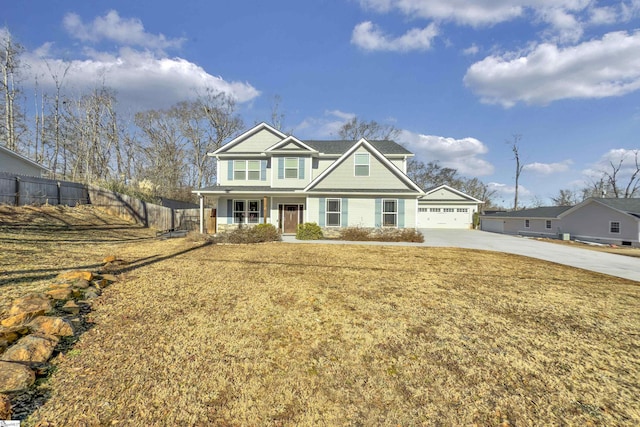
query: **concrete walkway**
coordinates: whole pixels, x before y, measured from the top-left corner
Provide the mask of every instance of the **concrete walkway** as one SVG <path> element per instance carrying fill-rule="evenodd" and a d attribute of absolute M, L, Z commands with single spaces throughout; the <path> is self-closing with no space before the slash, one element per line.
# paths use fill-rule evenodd
<path fill-rule="evenodd" d="M 282 241 L 292 243 L 352 244 L 406 246 L 451 247 L 496 251 L 526 256 L 623 278 L 640 282 L 640 258 L 605 253 L 588 249 L 540 241 L 532 239 L 474 230 L 432 229 L 423 229 L 422 232 L 425 237 L 425 243 L 379 242 L 353 242 L 326 240 L 312 241 L 297 241 L 294 236 L 284 236 Z"/>

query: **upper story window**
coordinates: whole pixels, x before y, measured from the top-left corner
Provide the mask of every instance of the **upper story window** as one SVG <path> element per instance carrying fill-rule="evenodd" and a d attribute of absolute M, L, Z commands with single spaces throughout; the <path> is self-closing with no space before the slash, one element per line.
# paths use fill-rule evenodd
<path fill-rule="evenodd" d="M 261 168 L 261 164 L 260 160 L 234 160 L 233 169 L 233 180 L 260 180 Z"/>
<path fill-rule="evenodd" d="M 612 221 L 611 223 L 610 221 L 610 233 L 614 233 L 619 234 L 620 232 L 620 222 L 616 221 Z"/>
<path fill-rule="evenodd" d="M 285 158 L 284 172 L 285 178 L 294 178 L 294 179 L 298 178 L 298 172 L 299 162 L 298 158 Z"/>
<path fill-rule="evenodd" d="M 370 167 L 369 160 L 369 153 L 357 153 L 354 157 L 354 166 L 355 176 L 369 176 L 369 171 Z"/>

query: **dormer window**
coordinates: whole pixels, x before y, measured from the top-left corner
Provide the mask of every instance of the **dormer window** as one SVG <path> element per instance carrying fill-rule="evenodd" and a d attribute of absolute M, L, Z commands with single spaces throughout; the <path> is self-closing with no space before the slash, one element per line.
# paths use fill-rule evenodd
<path fill-rule="evenodd" d="M 369 161 L 369 153 L 357 153 L 354 157 L 354 172 L 355 176 L 369 176 L 369 170 L 370 166 Z"/>

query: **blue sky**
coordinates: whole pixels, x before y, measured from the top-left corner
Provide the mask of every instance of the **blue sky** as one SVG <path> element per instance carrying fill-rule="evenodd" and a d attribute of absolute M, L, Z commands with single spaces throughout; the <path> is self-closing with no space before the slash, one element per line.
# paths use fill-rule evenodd
<path fill-rule="evenodd" d="M 497 203 L 512 204 L 515 166 L 507 141 L 515 134 L 522 135 L 520 150 L 525 167 L 521 179 L 521 199 L 530 204 L 535 197 L 546 203 L 562 188 L 578 189 L 595 173 L 624 156 L 631 166 L 632 151 L 640 149 L 640 0 L 611 1 L 567 0 L 297 0 L 101 2 L 47 0 L 6 3 L 0 12 L 0 25 L 25 47 L 23 62 L 29 66 L 22 85 L 32 85 L 36 75 L 42 88 L 52 87 L 51 71 L 61 73 L 70 64 L 64 83 L 65 90 L 74 93 L 103 84 L 115 88 L 123 110 L 163 108 L 211 87 L 234 96 L 246 125 L 270 120 L 275 95 L 280 96 L 285 129 L 302 139 L 334 138 L 339 127 L 353 116 L 393 125 L 403 131 L 397 141 L 405 144 L 423 161 L 437 160 L 469 177 L 478 177 L 498 190 Z"/>

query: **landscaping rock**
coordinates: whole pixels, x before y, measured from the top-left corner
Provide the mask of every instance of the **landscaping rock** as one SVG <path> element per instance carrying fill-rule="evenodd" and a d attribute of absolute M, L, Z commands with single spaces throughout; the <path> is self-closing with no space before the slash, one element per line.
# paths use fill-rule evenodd
<path fill-rule="evenodd" d="M 117 276 L 116 276 L 112 274 L 102 274 L 101 277 L 101 279 L 105 280 L 110 283 L 113 282 L 117 282 L 118 280 Z"/>
<path fill-rule="evenodd" d="M 78 279 L 74 281 L 73 280 L 72 287 L 78 289 L 86 289 L 90 286 L 90 282 L 88 280 L 82 279 Z"/>
<path fill-rule="evenodd" d="M 103 259 L 103 263 L 109 263 L 113 262 L 117 260 L 117 257 L 116 257 L 112 255 L 110 256 L 108 256 Z"/>
<path fill-rule="evenodd" d="M 0 420 L 11 420 L 12 410 L 11 403 L 9 397 L 3 394 L 0 394 Z"/>
<path fill-rule="evenodd" d="M 0 361 L 0 392 L 7 393 L 23 390 L 31 386 L 35 381 L 35 373 L 28 367 L 23 364 Z"/>
<path fill-rule="evenodd" d="M 66 300 L 70 299 L 73 295 L 73 289 L 70 287 L 62 287 L 60 288 L 52 289 L 44 293 L 47 295 L 47 296 L 55 300 Z"/>
<path fill-rule="evenodd" d="M 9 311 L 9 316 L 12 316 L 25 313 L 32 313 L 42 311 L 46 313 L 52 310 L 51 304 L 47 296 L 43 294 L 31 294 L 21 298 L 14 300 L 12 306 Z"/>
<path fill-rule="evenodd" d="M 63 336 L 74 336 L 74 331 L 72 325 L 64 319 L 59 317 L 41 316 L 31 321 L 27 326 L 35 333 L 39 333 L 48 335 Z"/>
<path fill-rule="evenodd" d="M 29 328 L 23 325 L 21 326 L 16 326 L 7 328 L 3 327 L 0 327 L 0 354 L 14 342 L 18 340 L 21 336 L 26 334 L 29 332 Z"/>
<path fill-rule="evenodd" d="M 101 290 L 95 287 L 91 287 L 86 290 L 85 289 L 84 298 L 87 299 L 92 299 L 96 298 L 101 295 Z"/>
<path fill-rule="evenodd" d="M 15 344 L 6 350 L 4 354 L 0 357 L 0 360 L 10 362 L 19 362 L 42 363 L 46 362 L 51 356 L 59 340 L 57 336 L 41 334 L 32 334 L 22 338 Z"/>
<path fill-rule="evenodd" d="M 93 273 L 88 271 L 83 271 L 78 270 L 74 271 L 70 271 L 59 274 L 57 277 L 58 280 L 63 280 L 70 281 L 74 280 L 81 279 L 88 281 L 93 280 Z"/>
<path fill-rule="evenodd" d="M 72 300 L 66 302 L 61 309 L 65 312 L 72 314 L 78 314 L 80 311 L 80 306 L 79 306 Z"/>
<path fill-rule="evenodd" d="M 45 310 L 40 310 L 36 311 L 17 314 L 4 319 L 0 322 L 0 326 L 7 328 L 25 324 L 32 320 L 34 318 L 45 314 Z"/>

